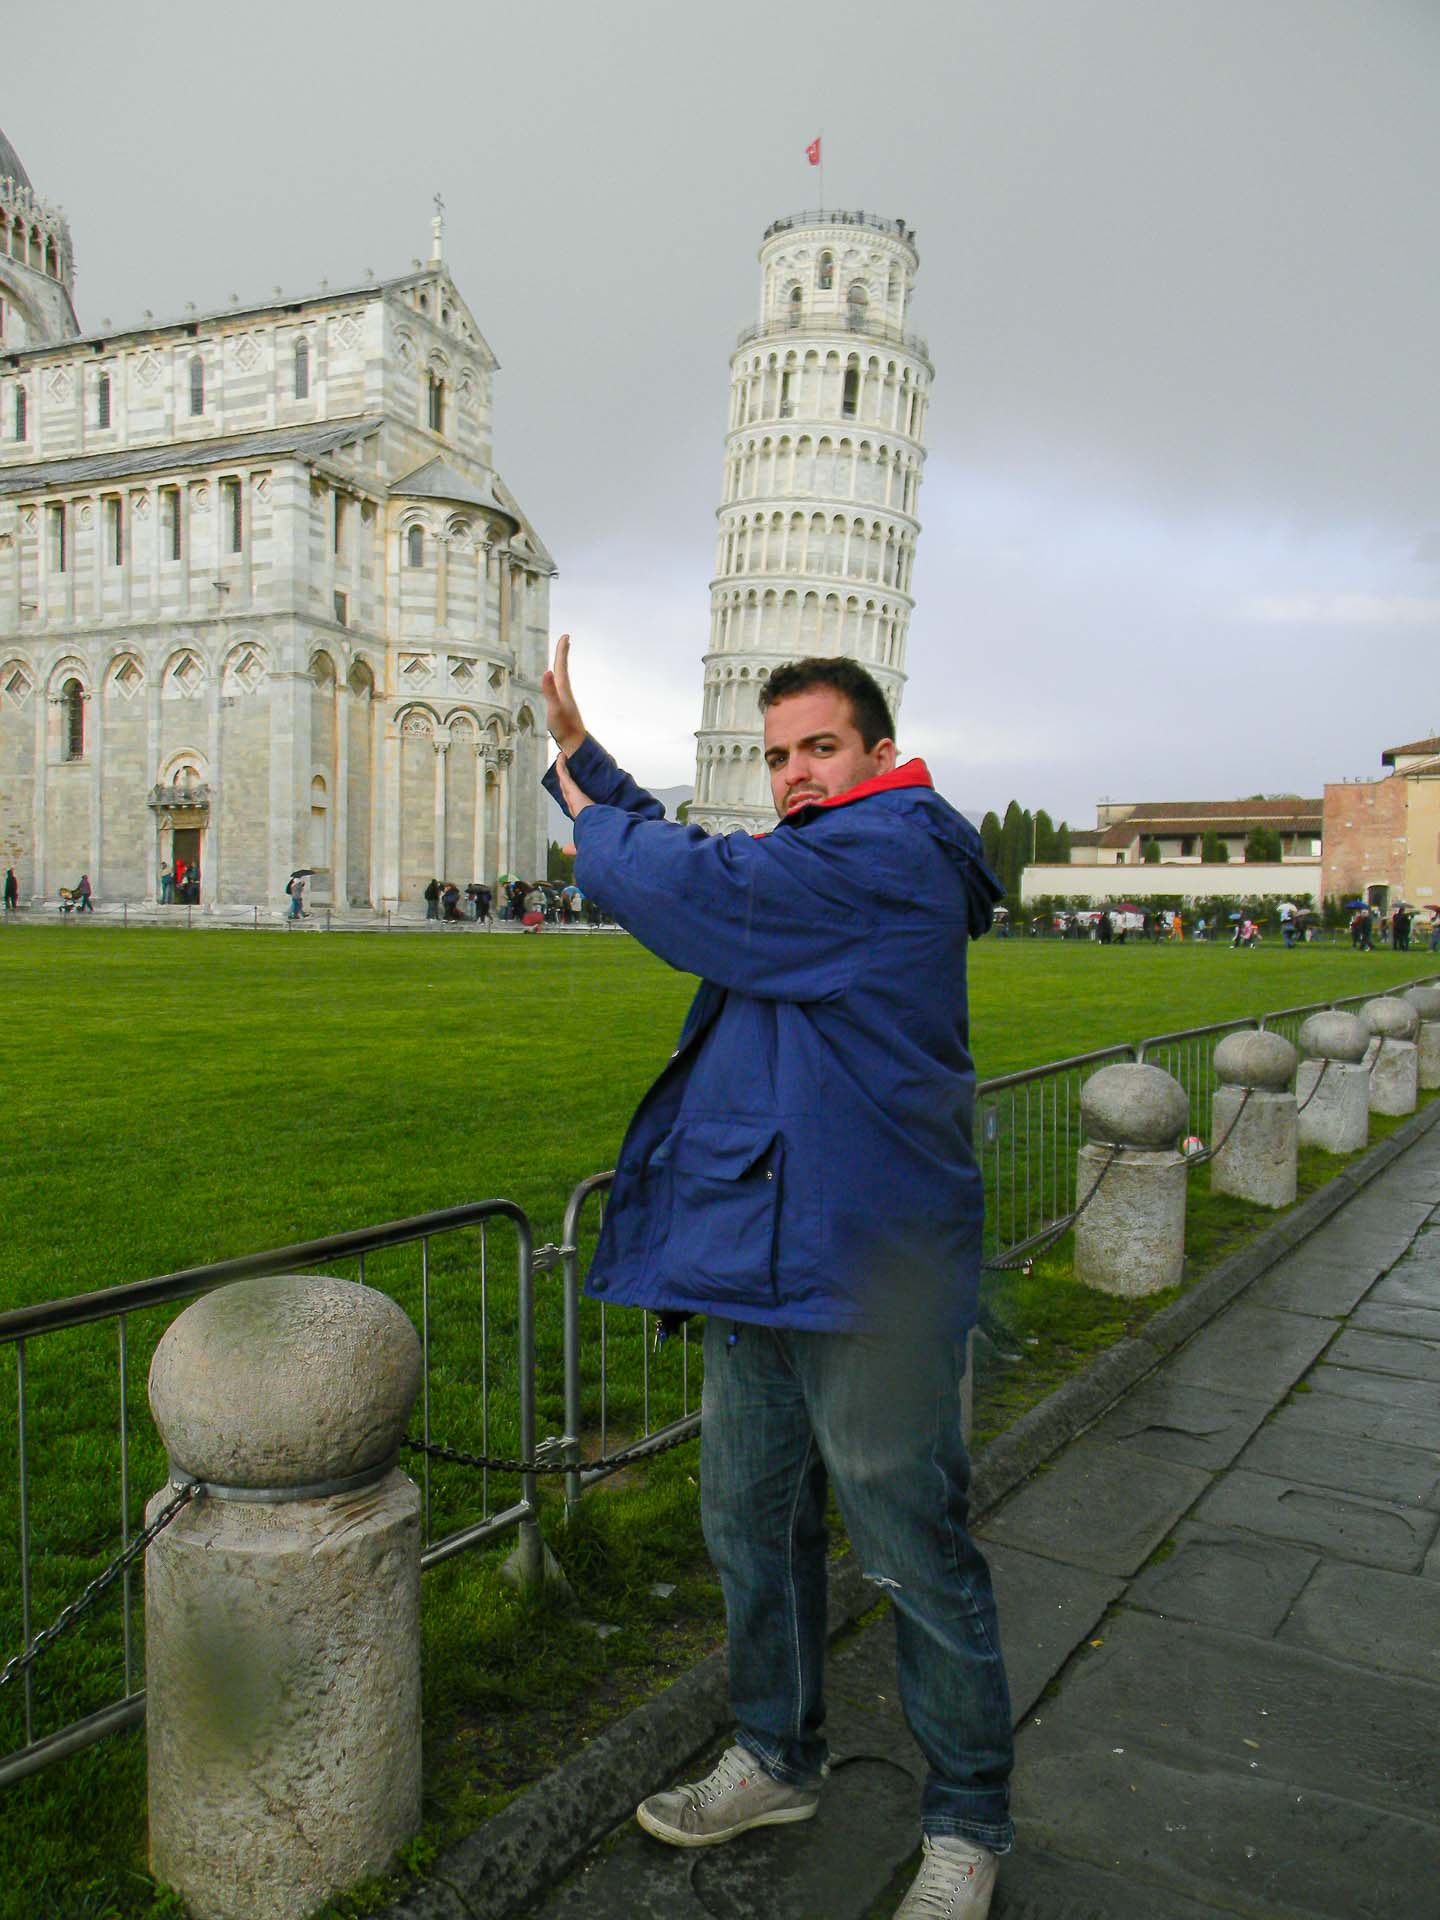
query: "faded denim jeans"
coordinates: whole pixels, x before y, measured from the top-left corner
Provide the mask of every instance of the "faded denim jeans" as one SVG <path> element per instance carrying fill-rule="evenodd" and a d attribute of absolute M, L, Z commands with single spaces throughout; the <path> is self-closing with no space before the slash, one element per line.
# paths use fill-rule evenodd
<path fill-rule="evenodd" d="M 831 1482 L 860 1565 L 893 1602 L 901 1699 L 910 1728 L 929 1765 L 920 1814 L 927 1834 L 959 1836 L 1003 1853 L 1012 1843 L 1008 1788 L 1013 1755 L 1010 1705 L 988 1566 L 967 1532 L 969 1465 L 960 1430 L 961 1349 L 941 1340 L 785 1330 L 710 1318 L 705 1325 L 701 1508 L 707 1545 L 721 1578 L 728 1616 L 730 1696 L 739 1740 L 776 1779 L 803 1785 L 817 1780 L 825 1762 L 823 1676 L 826 1633 L 825 1490 Z"/>

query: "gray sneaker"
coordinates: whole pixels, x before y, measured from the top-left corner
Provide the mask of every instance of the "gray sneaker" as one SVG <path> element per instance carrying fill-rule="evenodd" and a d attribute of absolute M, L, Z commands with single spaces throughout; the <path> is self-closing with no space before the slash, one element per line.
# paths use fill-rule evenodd
<path fill-rule="evenodd" d="M 923 1861 L 919 1872 L 893 1920 L 984 1920 L 989 1913 L 999 1860 L 994 1852 L 954 1836 L 926 1836 L 923 1841 Z"/>
<path fill-rule="evenodd" d="M 817 1812 L 819 1789 L 799 1789 L 774 1779 L 745 1748 L 732 1744 L 707 1778 L 647 1797 L 637 1808 L 636 1817 L 643 1829 L 664 1843 L 684 1847 L 702 1847 L 720 1844 L 755 1827 L 809 1820 Z"/>

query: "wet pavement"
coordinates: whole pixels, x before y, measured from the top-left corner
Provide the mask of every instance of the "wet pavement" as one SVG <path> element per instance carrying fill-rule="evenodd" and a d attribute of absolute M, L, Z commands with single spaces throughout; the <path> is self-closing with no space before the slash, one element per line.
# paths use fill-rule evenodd
<path fill-rule="evenodd" d="M 1220 1914 L 1308 1920 L 1440 1914 L 1440 1128 L 1436 1127 L 988 1514 L 978 1530 L 993 1563 L 1017 1718 L 1016 1851 L 1002 1864 L 994 1920 L 1200 1920 Z M 817 1819 L 694 1854 L 663 1847 L 627 1820 L 531 1911 L 542 1920 L 588 1915 L 648 1920 L 883 1920 L 899 1903 L 915 1861 L 920 1760 L 897 1709 L 891 1623 L 882 1609 L 833 1652 L 828 1687 L 834 1768 Z M 435 1915 L 473 1911 L 436 1887 Z M 667 1782 L 636 1779 L 636 1794 Z"/>

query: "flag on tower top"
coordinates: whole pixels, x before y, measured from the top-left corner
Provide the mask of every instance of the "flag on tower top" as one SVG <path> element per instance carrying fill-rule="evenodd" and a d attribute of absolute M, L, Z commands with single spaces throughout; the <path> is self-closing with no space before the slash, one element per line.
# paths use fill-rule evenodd
<path fill-rule="evenodd" d="M 821 136 L 817 135 L 807 146 L 806 151 L 808 161 L 813 167 L 821 164 Z"/>

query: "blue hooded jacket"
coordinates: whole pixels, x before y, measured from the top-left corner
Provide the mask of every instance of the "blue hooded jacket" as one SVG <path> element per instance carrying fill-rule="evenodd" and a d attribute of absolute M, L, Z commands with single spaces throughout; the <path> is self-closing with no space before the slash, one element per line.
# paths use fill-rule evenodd
<path fill-rule="evenodd" d="M 587 1291 L 602 1300 L 812 1330 L 872 1331 L 908 1318 L 919 1335 L 957 1338 L 976 1317 L 984 1195 L 970 1139 L 975 1073 L 968 1047 L 966 944 L 986 931 L 1000 891 L 971 825 L 935 792 L 919 760 L 787 816 L 768 836 L 716 835 L 665 820 L 663 810 L 589 737 L 568 760 L 573 779 L 595 803 L 575 818 L 576 883 L 670 965 L 702 976 L 675 1052 L 636 1110 L 623 1144 Z M 544 784 L 563 806 L 553 769 Z"/>

